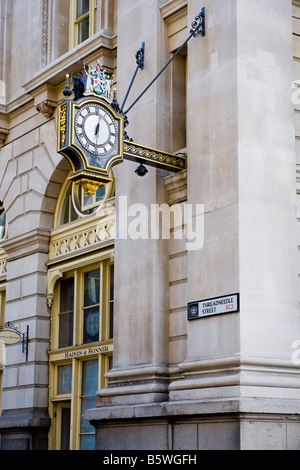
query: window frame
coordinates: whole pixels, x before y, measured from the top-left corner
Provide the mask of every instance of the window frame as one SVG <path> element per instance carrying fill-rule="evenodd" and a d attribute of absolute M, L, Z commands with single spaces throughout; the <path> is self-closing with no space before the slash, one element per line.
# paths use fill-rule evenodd
<path fill-rule="evenodd" d="M 115 190 L 114 176 L 111 170 L 110 177 L 114 180 L 105 186 L 105 195 L 101 200 L 89 205 L 84 206 L 84 191 L 78 183 L 72 182 L 69 180 L 70 172 L 63 186 L 58 201 L 54 219 L 54 229 L 62 228 L 63 229 L 71 224 L 75 224 L 85 219 L 95 216 L 114 198 Z M 67 202 L 69 206 L 68 208 L 69 216 L 67 222 L 62 222 Z M 72 220 L 71 213 L 72 215 L 72 210 L 77 214 L 77 218 Z"/>
<path fill-rule="evenodd" d="M 81 436 L 86 434 L 81 431 L 81 420 L 82 398 L 83 398 L 82 391 L 83 362 L 98 360 L 98 382 L 97 391 L 107 387 L 107 380 L 104 376 L 109 369 L 110 360 L 113 354 L 112 351 L 104 354 L 95 354 L 87 357 L 73 358 L 69 360 L 50 361 L 50 374 L 49 397 L 49 414 L 52 418 L 52 424 L 49 435 L 49 450 L 61 450 L 61 435 L 62 419 L 61 408 L 66 407 L 71 407 L 70 450 L 80 450 Z M 58 371 L 60 366 L 68 365 L 72 363 L 72 386 L 71 393 L 67 394 L 58 394 Z"/>
<path fill-rule="evenodd" d="M 114 264 L 110 258 L 105 257 L 91 264 L 90 256 L 86 264 L 81 265 L 81 262 L 68 264 L 69 269 L 65 266 L 61 268 L 61 272 L 56 280 L 65 280 L 74 277 L 74 290 L 78 295 L 74 297 L 73 314 L 73 345 L 65 347 L 59 347 L 59 318 L 61 314 L 60 309 L 60 282 L 56 282 L 54 290 L 54 298 L 51 319 L 52 317 L 51 344 L 51 351 L 64 350 L 97 344 L 101 344 L 114 339 L 110 337 L 110 305 L 115 301 L 111 297 L 110 285 L 111 269 Z M 99 268 L 100 272 L 100 293 L 99 316 L 99 340 L 92 343 L 83 343 L 84 331 L 84 275 Z"/>
<path fill-rule="evenodd" d="M 83 43 L 85 40 L 79 43 L 78 40 L 78 35 L 79 23 L 83 21 L 87 18 L 89 18 L 89 38 L 93 36 L 97 31 L 97 14 L 98 4 L 97 0 L 90 0 L 89 8 L 88 12 L 77 18 L 77 0 L 70 0 L 70 16 L 69 47 L 70 50 Z"/>
<path fill-rule="evenodd" d="M 110 359 L 113 355 L 113 338 L 109 338 L 110 320 L 110 277 L 113 272 L 110 267 L 114 265 L 112 257 L 112 250 L 100 253 L 96 256 L 89 256 L 82 260 L 71 260 L 59 268 L 62 270 L 58 276 L 54 291 L 55 295 L 51 315 L 51 337 L 49 355 L 50 370 L 49 375 L 49 414 L 53 420 L 49 435 L 49 448 L 53 450 L 61 450 L 62 407 L 71 407 L 71 423 L 70 450 L 80 450 L 81 436 L 86 434 L 81 432 L 82 380 L 83 362 L 98 359 L 98 390 L 107 387 L 107 380 L 104 375 L 110 368 Z M 96 269 L 100 269 L 100 297 L 99 320 L 99 341 L 84 344 L 84 280 L 85 274 Z M 60 281 L 74 277 L 74 298 L 73 345 L 65 348 L 59 348 L 59 315 L 60 293 Z M 72 380 L 71 393 L 59 394 L 58 387 L 59 367 L 72 364 Z M 99 353 L 98 348 L 104 348 L 104 352 Z M 82 354 L 88 350 L 88 354 Z"/>

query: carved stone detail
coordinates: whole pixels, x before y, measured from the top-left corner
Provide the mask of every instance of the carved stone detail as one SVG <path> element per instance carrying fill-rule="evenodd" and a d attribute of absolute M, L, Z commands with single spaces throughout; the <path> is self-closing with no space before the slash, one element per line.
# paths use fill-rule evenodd
<path fill-rule="evenodd" d="M 4 279 L 6 277 L 7 271 L 7 261 L 5 252 L 3 252 L 0 248 L 0 280 L 3 276 Z"/>
<path fill-rule="evenodd" d="M 7 137 L 9 133 L 9 130 L 8 129 L 0 128 L 0 146 L 1 148 L 4 144 Z"/>
<path fill-rule="evenodd" d="M 42 67 L 46 67 L 52 60 L 52 54 L 53 32 L 53 0 L 42 0 L 42 40 L 41 44 L 42 46 L 41 63 Z"/>
<path fill-rule="evenodd" d="M 52 117 L 53 114 L 57 106 L 58 105 L 54 102 L 50 100 L 46 100 L 46 101 L 39 103 L 36 107 L 37 110 L 44 115 L 47 119 L 51 117 Z"/>
<path fill-rule="evenodd" d="M 46 295 L 47 300 L 47 304 L 50 309 L 52 308 L 53 303 L 55 296 L 55 294 L 53 293 L 49 294 Z"/>
<path fill-rule="evenodd" d="M 80 230 L 79 226 L 74 232 L 74 228 L 62 233 L 58 229 L 58 233 L 52 235 L 50 245 L 49 260 L 52 260 L 63 257 L 67 257 L 73 254 L 77 254 L 79 252 L 92 249 L 103 244 L 114 240 L 116 230 L 114 217 L 109 217 L 99 222 L 95 225 L 95 222 L 85 225 Z"/>

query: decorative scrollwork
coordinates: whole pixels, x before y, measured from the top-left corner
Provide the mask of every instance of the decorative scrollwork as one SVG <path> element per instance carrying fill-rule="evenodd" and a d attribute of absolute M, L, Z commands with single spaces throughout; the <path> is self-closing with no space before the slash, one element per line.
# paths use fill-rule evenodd
<path fill-rule="evenodd" d="M 7 272 L 7 260 L 5 259 L 1 259 L 0 262 L 0 278 L 6 276 Z"/>
<path fill-rule="evenodd" d="M 67 106 L 65 105 L 61 107 L 61 110 L 59 120 L 59 132 L 62 144 L 63 145 L 65 144 L 66 138 L 67 119 Z"/>
<path fill-rule="evenodd" d="M 193 37 L 196 38 L 201 35 L 204 36 L 205 36 L 205 9 L 202 9 L 202 12 L 197 15 L 191 25 L 191 29 L 190 32 Z"/>
<path fill-rule="evenodd" d="M 145 52 L 144 47 L 141 47 L 137 52 L 135 58 L 136 56 L 136 62 L 138 66 L 142 71 L 144 67 Z"/>
<path fill-rule="evenodd" d="M 161 163 L 175 167 L 179 169 L 185 169 L 185 162 L 182 158 L 178 158 L 175 156 L 170 154 L 166 154 L 138 146 L 134 145 L 129 145 L 124 142 L 124 152 L 135 155 L 144 159 L 152 161 L 158 161 Z"/>

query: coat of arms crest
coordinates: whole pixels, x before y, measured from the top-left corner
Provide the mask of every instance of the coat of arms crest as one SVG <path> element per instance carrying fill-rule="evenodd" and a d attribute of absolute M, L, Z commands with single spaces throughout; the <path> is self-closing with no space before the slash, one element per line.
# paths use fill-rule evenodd
<path fill-rule="evenodd" d="M 112 94 L 113 76 L 109 77 L 106 72 L 102 67 L 100 60 L 97 59 L 96 66 L 90 65 L 84 65 L 85 73 L 82 78 L 84 85 L 84 96 L 95 95 L 105 99 L 110 103 L 112 99 Z"/>

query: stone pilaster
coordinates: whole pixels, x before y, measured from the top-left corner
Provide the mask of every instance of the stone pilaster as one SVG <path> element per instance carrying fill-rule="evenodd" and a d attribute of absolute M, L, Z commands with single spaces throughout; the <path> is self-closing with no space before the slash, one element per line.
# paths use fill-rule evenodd
<path fill-rule="evenodd" d="M 132 239 L 126 227 L 129 228 L 137 204 L 142 204 L 143 214 L 136 212 L 135 218 L 144 216 L 144 222 L 150 222 L 151 204 L 166 202 L 162 175 L 151 167 L 148 174 L 142 179 L 135 174 L 137 164 L 127 161 L 123 164 L 115 168 L 116 186 L 117 235 L 115 251 L 115 315 L 114 338 L 114 367 L 107 375 L 109 386 L 106 390 L 101 390 L 99 397 L 99 406 L 114 404 L 124 405 L 135 403 L 147 403 L 165 401 L 168 397 L 168 257 L 166 240 L 151 240 L 149 223 L 147 233 L 142 233 L 140 239 Z M 118 76 L 122 77 L 118 90 L 118 98 L 121 105 L 136 67 L 135 53 L 142 46 L 135 31 L 128 28 L 130 23 L 143 24 L 145 41 L 147 45 L 147 58 L 149 67 L 140 73 L 126 105 L 129 106 L 140 90 L 148 84 L 156 71 L 156 64 L 159 51 L 159 39 L 156 34 L 159 20 L 159 10 L 156 2 L 149 3 L 141 1 L 135 2 L 119 2 L 118 38 L 119 52 Z M 158 131 L 161 109 L 157 113 L 156 102 L 162 90 L 158 87 L 154 86 L 143 102 L 142 108 L 138 105 L 130 112 L 128 132 L 135 141 L 157 148 L 164 148 Z M 145 17 L 149 18 L 146 24 L 142 21 Z M 119 234 L 125 231 L 125 238 Z M 126 54 L 123 46 L 126 42 Z"/>
<path fill-rule="evenodd" d="M 187 359 L 178 364 L 176 379 L 169 384 L 168 401 L 146 404 L 136 396 L 150 377 L 150 363 L 154 373 L 167 371 L 161 357 L 155 349 L 167 337 L 161 315 L 145 314 L 145 295 L 142 304 L 139 290 L 134 297 L 129 285 L 137 285 L 152 303 L 155 283 L 143 287 L 146 269 L 148 282 L 156 274 L 154 261 L 159 253 L 149 244 L 142 250 L 140 242 L 117 241 L 116 258 L 120 260 L 120 270 L 117 285 L 124 306 L 118 303 L 115 363 L 109 377 L 115 388 L 104 392 L 107 401 L 100 399 L 99 405 L 108 405 L 88 413 L 97 428 L 97 447 L 110 450 L 124 436 L 124 449 L 148 449 L 149 441 L 157 449 L 299 449 L 299 441 L 294 437 L 300 428 L 299 369 L 292 361 L 292 343 L 299 338 L 300 322 L 297 288 L 296 192 L 295 177 L 294 119 L 291 98 L 293 52 L 292 45 L 292 4 L 283 1 L 205 0 L 207 26 L 205 39 L 190 42 L 188 49 L 187 203 L 205 205 L 205 240 L 203 249 L 187 253 L 187 302 L 240 293 L 240 313 L 210 317 L 187 323 Z M 199 12 L 199 1 L 191 0 L 188 4 L 189 24 Z M 129 202 L 139 202 L 141 187 L 137 182 L 130 195 Z M 156 126 L 149 98 L 149 128 Z M 126 254 L 128 258 L 126 274 L 122 269 Z M 122 169 L 122 182 L 130 166 Z M 127 14 L 139 16 L 134 8 Z M 143 377 L 141 369 L 149 371 Z"/>
<path fill-rule="evenodd" d="M 42 449 L 47 449 L 47 431 L 50 425 L 50 420 L 48 416 L 48 360 L 47 351 L 49 347 L 50 329 L 50 316 L 46 301 L 46 263 L 48 258 L 49 242 L 49 230 L 37 229 L 23 235 L 2 242 L 2 247 L 7 253 L 6 321 L 14 324 L 21 333 L 26 332 L 29 326 L 28 361 L 22 350 L 21 343 L 6 347 L 6 366 L 9 370 L 9 384 L 5 382 L 8 375 L 4 375 L 3 385 L 2 414 L 0 418 L 0 431 L 3 435 L 2 442 L 2 449 L 9 449 L 11 443 L 9 435 L 14 430 L 15 446 Z M 19 439 L 16 433 L 21 426 L 22 434 Z"/>

